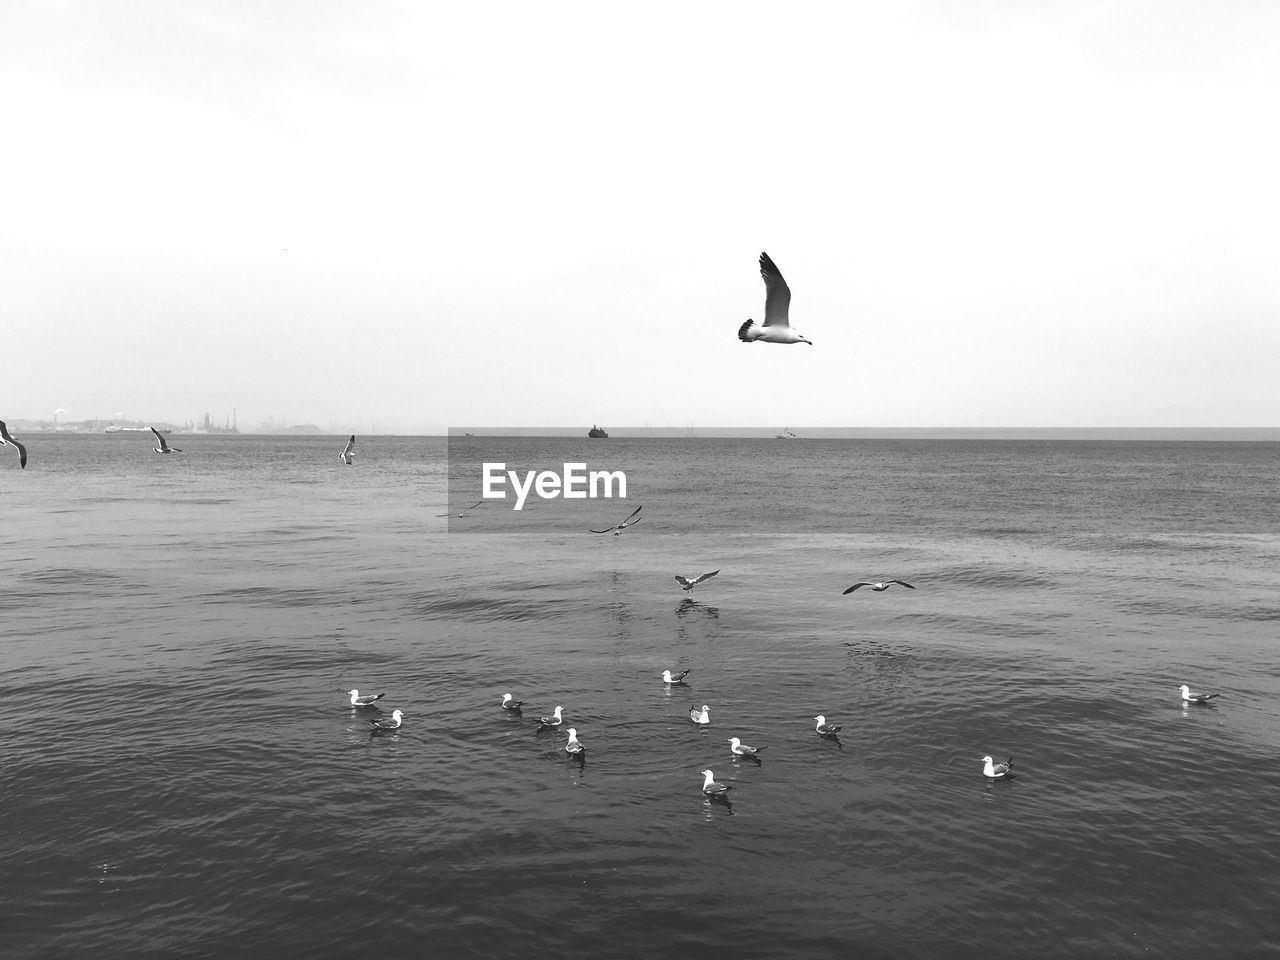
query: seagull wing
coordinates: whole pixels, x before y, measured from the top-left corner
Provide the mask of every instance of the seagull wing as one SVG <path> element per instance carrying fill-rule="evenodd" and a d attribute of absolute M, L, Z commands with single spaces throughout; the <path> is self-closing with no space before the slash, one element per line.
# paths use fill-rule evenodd
<path fill-rule="evenodd" d="M 778 268 L 767 254 L 762 252 L 760 256 L 760 268 L 767 292 L 764 326 L 789 326 L 788 316 L 791 293 Z"/>
<path fill-rule="evenodd" d="M 342 455 L 344 458 L 351 455 L 357 439 L 352 435 L 343 450 Z"/>
<path fill-rule="evenodd" d="M 675 579 L 683 586 L 687 588 L 697 581 L 691 581 L 687 578 L 681 575 L 675 575 Z"/>
<path fill-rule="evenodd" d="M 162 450 L 167 450 L 168 446 L 167 442 L 161 433 L 155 427 L 150 427 L 151 430 L 160 444 Z"/>
<path fill-rule="evenodd" d="M 590 532 L 598 534 L 607 534 L 619 528 L 616 526 L 612 527 L 598 530 L 593 528 L 589 528 Z"/>
<path fill-rule="evenodd" d="M 849 587 L 842 592 L 842 595 L 846 595 L 855 591 L 860 587 L 869 586 L 874 586 L 872 582 L 861 581 Z"/>
<path fill-rule="evenodd" d="M 717 570 L 712 572 L 703 574 L 695 578 L 692 583 L 696 585 L 715 576 L 721 571 Z"/>
<path fill-rule="evenodd" d="M 895 579 L 887 582 L 893 584 L 897 584 L 905 587 L 911 589 L 916 589 L 913 585 L 904 581 Z"/>
<path fill-rule="evenodd" d="M 25 446 L 10 435 L 4 422 L 0 420 L 0 444 L 8 443 L 16 447 L 19 453 L 21 467 L 25 468 L 27 461 L 27 452 Z"/>

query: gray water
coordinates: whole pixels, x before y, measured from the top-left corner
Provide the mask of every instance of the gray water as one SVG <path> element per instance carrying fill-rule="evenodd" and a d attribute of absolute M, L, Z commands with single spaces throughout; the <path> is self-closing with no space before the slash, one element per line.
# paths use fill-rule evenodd
<path fill-rule="evenodd" d="M 363 436 L 355 466 L 342 465 L 338 438 L 181 437 L 182 455 L 154 456 L 147 437 L 33 435 L 29 469 L 1 460 L 0 603 L 4 825 L 0 888 L 7 957 L 440 956 L 693 956 L 782 957 L 1125 956 L 1211 947 L 1235 957 L 1280 949 L 1280 765 L 1278 443 L 650 440 L 588 442 L 483 439 L 482 455 L 515 461 L 610 457 L 638 486 L 628 503 L 581 503 L 583 523 L 515 534 L 509 509 L 490 505 L 447 529 L 444 440 Z M 356 686 L 406 713 L 401 730 L 378 735 L 341 692 Z M 540 733 L 535 719 L 560 704 L 588 750 L 582 765 L 564 755 L 565 729 Z M 584 532 L 644 502 L 644 522 L 617 538 Z M 981 756 L 1014 756 L 1016 779 L 991 783 L 981 775 Z M 856 579 L 906 579 L 918 589 L 840 594 Z M 732 785 L 730 805 L 704 798 L 701 769 Z M 731 760 L 727 738 L 765 746 L 761 764 Z M 1179 684 L 1223 693 L 1210 707 L 1183 706 Z M 672 576 L 722 570 L 688 598 Z M 816 713 L 844 726 L 838 742 L 816 737 Z M 689 688 L 665 688 L 660 673 L 690 667 Z M 527 702 L 522 719 L 498 709 L 505 691 Z M 711 705 L 710 726 L 689 723 L 689 705 Z"/>

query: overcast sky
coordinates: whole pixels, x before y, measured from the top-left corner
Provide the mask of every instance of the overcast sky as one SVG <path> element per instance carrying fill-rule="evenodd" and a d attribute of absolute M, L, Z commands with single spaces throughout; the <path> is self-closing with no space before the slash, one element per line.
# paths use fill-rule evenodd
<path fill-rule="evenodd" d="M 1143 2 L 697 3 L 141 2 L 5 2 L 0 8 L 0 167 L 5 191 L 0 217 L 0 418 L 196 419 L 307 422 L 328 428 L 432 433 L 452 425 L 957 426 L 1274 426 L 1280 423 L 1280 124 L 1279 5 L 1257 2 Z M 740 344 L 736 328 L 764 313 L 759 251 L 771 254 L 792 288 L 791 322 L 816 345 Z"/>

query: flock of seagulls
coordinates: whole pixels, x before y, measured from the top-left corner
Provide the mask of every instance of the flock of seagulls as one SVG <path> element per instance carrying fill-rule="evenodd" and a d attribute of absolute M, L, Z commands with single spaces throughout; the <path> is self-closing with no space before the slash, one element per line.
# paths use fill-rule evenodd
<path fill-rule="evenodd" d="M 390 717 L 377 716 L 363 718 L 373 727 L 372 734 L 376 735 L 380 733 L 398 730 L 403 724 L 403 711 L 397 708 L 392 711 Z M 349 696 L 350 705 L 354 709 L 371 708 L 377 710 L 377 701 L 382 700 L 385 694 L 361 695 L 358 689 L 353 689 L 344 692 Z"/>
<path fill-rule="evenodd" d="M 766 747 L 747 745 L 736 735 L 726 741 L 730 746 L 730 754 L 734 759 L 754 761 L 758 766 L 761 762 L 760 753 Z M 730 786 L 715 782 L 713 770 L 708 769 L 699 772 L 705 779 L 701 790 L 709 798 L 726 802 Z M 586 748 L 579 738 L 577 727 L 568 727 L 568 739 L 562 749 L 570 759 L 585 761 Z M 541 717 L 538 721 L 539 734 L 564 724 L 563 705 L 557 705 L 550 716 Z M 691 722 L 700 726 L 711 725 L 710 705 L 690 706 L 688 715 Z M 506 712 L 521 715 L 524 701 L 515 700 L 514 695 L 508 692 L 503 694 L 500 706 Z M 824 716 L 814 718 L 818 721 L 817 732 L 821 739 L 838 740 L 837 733 L 842 727 L 826 725 Z M 674 675 L 670 669 L 664 669 L 661 678 L 663 683 L 685 685 L 691 670 L 686 669 Z M 357 691 L 351 690 L 352 704 L 356 704 Z M 368 706 L 374 698 L 362 698 Z"/>
<path fill-rule="evenodd" d="M 766 290 L 765 319 L 759 327 L 750 318 L 737 330 L 740 341 L 788 344 L 801 343 L 814 344 L 789 324 L 789 311 L 791 292 L 779 269 L 767 253 L 761 252 L 759 266 Z M 709 798 L 726 802 L 731 786 L 715 781 L 713 771 L 709 768 L 699 772 L 703 776 L 702 793 Z M 990 754 L 982 758 L 984 777 L 993 780 L 1012 778 L 1013 758 L 997 764 Z M 848 595 L 864 587 L 881 593 L 894 584 L 913 591 L 916 587 L 900 578 L 883 581 L 858 581 L 841 592 Z M 642 520 L 642 504 L 616 524 L 599 529 L 589 528 L 591 533 L 619 535 Z M 365 718 L 375 733 L 398 730 L 403 724 L 403 710 L 396 708 L 389 717 Z M 727 739 L 734 759 L 747 758 L 760 764 L 759 752 L 766 748 L 746 745 L 736 736 Z M 18 451 L 20 467 L 25 470 L 28 459 L 27 447 L 10 435 L 5 423 L 0 420 L 0 446 L 12 446 Z M 377 703 L 385 694 L 362 695 L 354 688 L 346 692 L 352 709 L 378 709 Z M 564 751 L 571 758 L 584 761 L 586 750 L 575 727 L 569 727 Z M 828 723 L 824 714 L 814 716 L 818 738 L 837 740 L 842 725 Z M 1180 688 L 1182 702 L 1208 706 L 1219 693 L 1193 693 L 1185 683 Z M 684 591 L 691 593 L 696 586 L 718 575 L 718 569 L 692 578 L 676 574 L 675 579 Z M 551 715 L 539 718 L 539 732 L 560 727 L 564 722 L 562 705 L 557 705 Z M 702 726 L 711 724 L 710 705 L 690 706 L 688 716 L 692 723 Z M 170 445 L 164 435 L 154 427 L 149 427 L 159 444 L 153 451 L 160 454 L 181 453 L 181 449 Z M 500 707 L 510 714 L 521 715 L 524 701 L 516 701 L 511 693 L 505 693 Z M 675 675 L 667 668 L 662 674 L 664 684 L 687 686 L 688 668 Z M 356 437 L 353 433 L 338 456 L 344 464 L 352 465 L 355 454 Z M 485 502 L 480 500 L 464 508 L 456 517 L 462 518 Z"/>
<path fill-rule="evenodd" d="M 11 436 L 4 422 L 0 420 L 0 446 L 12 445 L 17 449 L 21 468 L 25 469 L 28 461 L 28 456 L 26 447 Z M 163 454 L 181 453 L 182 449 L 169 444 L 166 437 L 153 425 L 150 429 L 159 445 L 154 448 L 154 453 Z M 355 454 L 354 449 L 356 442 L 356 435 L 351 435 L 339 456 L 342 461 L 348 465 L 352 464 Z"/>

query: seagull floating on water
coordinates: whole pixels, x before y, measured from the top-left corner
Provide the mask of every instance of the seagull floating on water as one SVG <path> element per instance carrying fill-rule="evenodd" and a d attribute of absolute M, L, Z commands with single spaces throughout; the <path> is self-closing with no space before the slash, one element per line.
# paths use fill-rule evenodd
<path fill-rule="evenodd" d="M 673 675 L 669 669 L 663 671 L 662 679 L 665 684 L 676 684 L 685 685 L 685 679 L 692 670 L 686 669 L 677 675 Z"/>
<path fill-rule="evenodd" d="M 689 713 L 690 720 L 698 724 L 710 724 L 709 710 L 709 706 L 703 704 L 700 710 L 695 706 L 691 706 Z"/>
<path fill-rule="evenodd" d="M 457 514 L 457 518 L 464 518 L 469 511 L 483 504 L 485 500 L 481 500 L 464 508 L 461 513 Z M 447 512 L 436 516 L 440 517 L 449 517 L 450 513 Z"/>
<path fill-rule="evenodd" d="M 11 436 L 4 422 L 0 420 L 0 446 L 13 445 L 19 453 L 20 467 L 24 470 L 27 463 L 27 451 L 25 446 Z"/>
<path fill-rule="evenodd" d="M 354 448 L 356 441 L 355 435 L 351 435 L 340 455 L 340 457 L 346 465 L 352 465 L 354 454 Z"/>
<path fill-rule="evenodd" d="M 983 772 L 986 777 L 993 779 L 1003 778 L 1010 775 L 1010 771 L 1013 764 L 1013 760 L 1010 756 L 1006 762 L 997 764 L 993 763 L 993 758 L 989 755 L 982 758 L 984 766 Z"/>
<path fill-rule="evenodd" d="M 834 736 L 842 729 L 842 725 L 827 725 L 825 715 L 818 715 L 812 719 L 817 720 L 815 731 L 821 736 Z"/>
<path fill-rule="evenodd" d="M 876 592 L 881 592 L 887 590 L 890 585 L 896 584 L 911 589 L 916 589 L 913 585 L 902 580 L 895 579 L 882 582 L 877 582 L 861 581 L 849 587 L 842 592 L 844 596 L 853 592 L 862 587 L 869 587 Z"/>
<path fill-rule="evenodd" d="M 736 756 L 758 759 L 756 755 L 765 747 L 754 747 L 741 743 L 740 738 L 733 737 L 728 740 L 731 746 L 731 752 Z"/>
<path fill-rule="evenodd" d="M 739 328 L 738 338 L 744 342 L 761 341 L 773 343 L 789 344 L 802 342 L 812 345 L 810 341 L 789 325 L 788 315 L 791 293 L 778 268 L 766 253 L 762 252 L 759 259 L 760 269 L 766 288 L 765 320 L 762 326 L 756 327 L 750 318 Z"/>
<path fill-rule="evenodd" d="M 539 722 L 543 728 L 554 727 L 561 725 L 563 721 L 562 714 L 562 706 L 557 705 L 554 709 L 552 717 L 542 717 Z"/>
<path fill-rule="evenodd" d="M 569 739 L 564 749 L 571 757 L 578 758 L 585 756 L 585 748 L 577 738 L 577 732 L 575 728 L 568 728 Z"/>
<path fill-rule="evenodd" d="M 394 730 L 399 728 L 402 724 L 402 711 L 399 709 L 394 709 L 390 719 L 384 718 L 369 718 L 368 722 L 375 728 L 375 732 L 379 730 Z"/>
<path fill-rule="evenodd" d="M 350 695 L 350 702 L 353 707 L 365 707 L 372 706 L 378 700 L 382 699 L 385 695 L 381 693 L 373 695 L 360 696 L 357 688 L 346 692 Z"/>
<path fill-rule="evenodd" d="M 504 693 L 501 706 L 504 710 L 518 714 L 522 712 L 523 701 L 514 701 L 512 693 Z"/>
<path fill-rule="evenodd" d="M 154 452 L 165 454 L 176 452 L 182 452 L 181 448 L 170 447 L 165 438 L 155 427 L 150 428 L 155 435 L 160 445 L 159 447 L 154 448 Z"/>
<path fill-rule="evenodd" d="M 704 777 L 704 782 L 702 786 L 702 791 L 705 795 L 714 799 L 719 798 L 727 799 L 725 796 L 732 786 L 715 781 L 712 770 L 708 769 L 701 772 Z"/>
<path fill-rule="evenodd" d="M 1191 693 L 1189 686 L 1184 684 L 1180 687 L 1181 695 L 1183 701 L 1201 704 L 1205 704 L 1211 699 L 1221 696 L 1217 693 L 1206 694 L 1200 693 Z"/>
<path fill-rule="evenodd" d="M 643 505 L 640 505 L 625 519 L 617 525 L 602 529 L 597 529 L 589 528 L 591 533 L 604 534 L 612 532 L 615 536 L 619 535 L 629 526 L 640 522 L 643 518 L 638 516 Z"/>
<path fill-rule="evenodd" d="M 692 579 L 689 579 L 681 575 L 676 575 L 675 578 L 685 591 L 691 591 L 696 585 L 717 575 L 721 571 L 718 570 L 700 575 Z"/>

